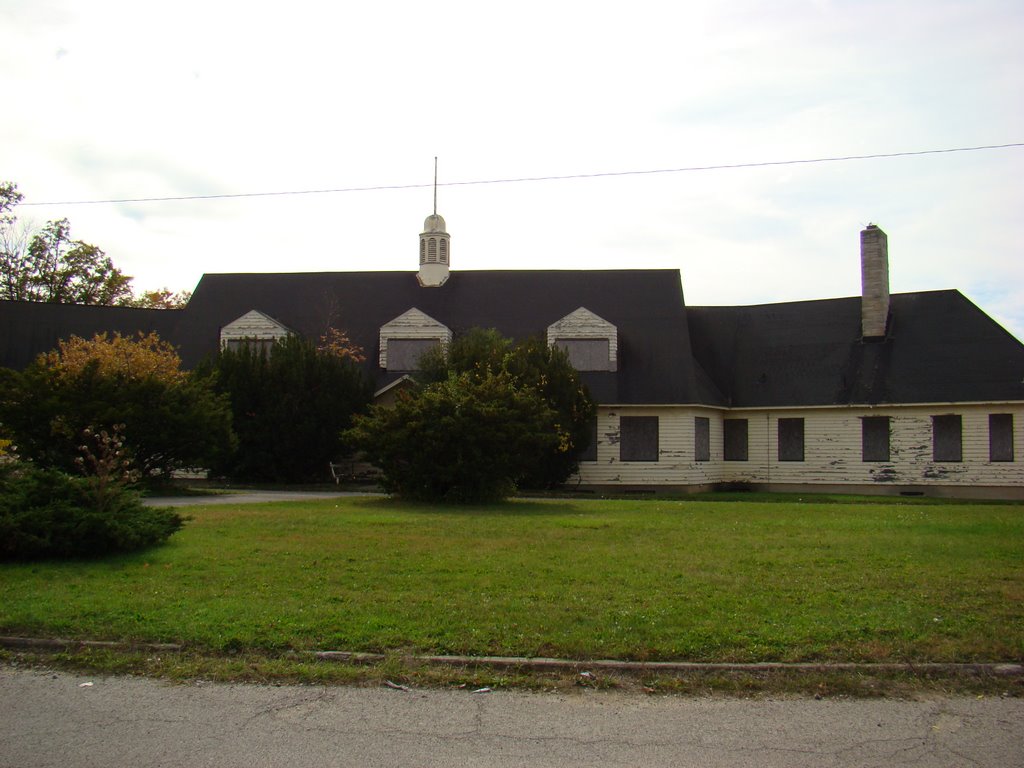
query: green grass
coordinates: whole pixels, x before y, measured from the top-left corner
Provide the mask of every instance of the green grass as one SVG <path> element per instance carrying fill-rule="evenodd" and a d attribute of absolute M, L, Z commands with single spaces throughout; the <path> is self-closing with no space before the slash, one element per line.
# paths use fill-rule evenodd
<path fill-rule="evenodd" d="M 409 505 L 381 498 L 346 498 L 319 502 L 192 508 L 192 520 L 162 548 L 103 561 L 0 565 L 0 634 L 185 643 L 196 652 L 275 655 L 309 649 L 705 661 L 1024 661 L 1024 506 L 1007 504 L 862 503 L 638 500 L 533 500 L 490 507 L 457 509 Z"/>

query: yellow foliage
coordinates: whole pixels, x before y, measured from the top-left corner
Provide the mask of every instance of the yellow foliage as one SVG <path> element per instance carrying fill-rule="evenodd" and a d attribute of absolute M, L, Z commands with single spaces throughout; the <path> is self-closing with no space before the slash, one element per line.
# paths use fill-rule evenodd
<path fill-rule="evenodd" d="M 320 337 L 320 342 L 317 348 L 321 352 L 335 355 L 341 358 L 348 358 L 357 364 L 366 361 L 364 350 L 357 344 L 351 341 L 346 332 L 332 327 L 325 334 Z"/>
<path fill-rule="evenodd" d="M 102 374 L 122 376 L 131 379 L 155 378 L 163 381 L 172 382 L 182 380 L 186 375 L 181 369 L 181 360 L 173 345 L 160 339 L 156 333 L 143 334 L 139 332 L 135 338 L 122 336 L 115 332 L 111 338 L 107 333 L 101 333 L 88 340 L 75 336 L 60 341 L 57 349 L 43 355 L 45 365 L 63 374 L 73 375 L 79 373 L 87 366 L 96 361 Z"/>
<path fill-rule="evenodd" d="M 8 455 L 7 449 L 12 445 L 12 441 L 0 438 L 0 457 Z"/>

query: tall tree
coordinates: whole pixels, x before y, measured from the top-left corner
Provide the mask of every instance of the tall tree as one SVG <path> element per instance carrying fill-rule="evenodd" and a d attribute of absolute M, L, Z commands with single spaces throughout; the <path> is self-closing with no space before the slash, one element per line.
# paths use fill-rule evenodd
<path fill-rule="evenodd" d="M 31 238 L 28 249 L 28 271 L 25 295 L 9 298 L 60 303 L 115 305 L 131 299 L 131 279 L 114 266 L 110 258 L 98 247 L 72 238 L 68 219 L 61 219 L 49 222 Z"/>
<path fill-rule="evenodd" d="M 42 355 L 22 372 L 0 368 L 0 419 L 5 437 L 13 438 L 18 454 L 38 466 L 76 472 L 86 431 L 123 431 L 124 450 L 144 479 L 158 481 L 169 478 L 173 471 L 185 468 L 209 468 L 234 447 L 230 408 L 226 398 L 216 394 L 209 384 L 182 371 L 176 354 L 153 334 L 133 340 L 115 335 L 112 339 L 102 334 L 91 340 L 71 339 L 49 355 Z"/>
<path fill-rule="evenodd" d="M 185 305 L 190 297 L 190 292 L 174 293 L 164 288 L 133 295 L 130 276 L 125 275 L 99 247 L 72 237 L 70 223 L 66 218 L 49 221 L 40 229 L 34 232 L 20 223 L 13 210 L 24 198 L 13 182 L 0 182 L 0 299 L 62 303 L 114 305 L 164 309 L 179 308 Z"/>
<path fill-rule="evenodd" d="M 299 481 L 323 479 L 330 463 L 344 452 L 340 433 L 351 425 L 352 414 L 365 409 L 370 399 L 370 388 L 351 354 L 341 355 L 336 349 L 319 349 L 311 342 L 296 336 L 289 336 L 275 344 L 270 352 L 245 345 L 237 350 L 223 350 L 216 358 L 201 365 L 196 373 L 212 381 L 217 390 L 230 398 L 239 443 L 237 451 L 214 469 L 233 479 L 267 481 Z"/>

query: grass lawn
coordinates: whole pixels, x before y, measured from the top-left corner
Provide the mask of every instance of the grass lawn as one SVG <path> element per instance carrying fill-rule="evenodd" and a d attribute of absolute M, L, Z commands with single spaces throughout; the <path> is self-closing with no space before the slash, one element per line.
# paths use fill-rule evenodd
<path fill-rule="evenodd" d="M 526 500 L 490 507 L 455 509 L 405 504 L 381 498 L 345 498 L 312 502 L 189 508 L 192 519 L 165 547 L 99 562 L 0 564 L 0 634 L 183 643 L 199 651 L 257 653 L 307 649 L 705 661 L 1024 661 L 1024 505 L 870 502 L 865 503 L 641 500 Z"/>

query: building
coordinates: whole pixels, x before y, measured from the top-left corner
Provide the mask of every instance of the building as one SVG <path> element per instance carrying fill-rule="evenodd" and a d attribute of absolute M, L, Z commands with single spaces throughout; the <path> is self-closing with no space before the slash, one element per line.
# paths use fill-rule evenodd
<path fill-rule="evenodd" d="M 690 491 L 733 486 L 789 490 L 982 496 L 1024 498 L 1022 423 L 1024 419 L 1024 346 L 956 290 L 889 295 L 887 235 L 872 224 L 861 233 L 863 292 L 861 297 L 737 307 L 686 307 L 677 270 L 453 271 L 445 220 L 435 213 L 427 218 L 420 239 L 418 272 L 206 274 L 184 310 L 155 310 L 0 302 L 0 364 L 19 368 L 69 334 L 88 337 L 99 331 L 155 331 L 178 346 L 186 367 L 224 346 L 266 344 L 292 332 L 316 339 L 332 327 L 342 330 L 368 354 L 364 366 L 383 402 L 408 380 L 422 351 L 475 327 L 493 328 L 516 340 L 536 334 L 566 349 L 599 406 L 594 442 L 581 462 L 575 485 L 597 489 Z"/>

